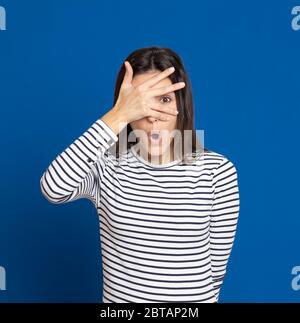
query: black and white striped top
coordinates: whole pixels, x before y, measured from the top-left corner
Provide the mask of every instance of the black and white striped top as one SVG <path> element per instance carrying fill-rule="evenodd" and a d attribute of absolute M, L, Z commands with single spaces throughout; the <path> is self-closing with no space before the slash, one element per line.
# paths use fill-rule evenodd
<path fill-rule="evenodd" d="M 99 219 L 103 269 L 103 302 L 131 303 L 182 302 L 217 302 L 234 240 L 239 212 L 239 193 L 236 169 L 232 162 L 223 155 L 212 151 L 205 151 L 194 165 L 181 164 L 177 161 L 162 165 L 155 165 L 143 159 L 132 146 L 123 157 L 117 159 L 109 150 L 119 138 L 106 123 L 99 118 L 77 139 L 54 159 L 42 176 L 40 182 L 42 194 L 52 203 L 66 203 L 82 198 L 90 199 L 98 211 Z"/>

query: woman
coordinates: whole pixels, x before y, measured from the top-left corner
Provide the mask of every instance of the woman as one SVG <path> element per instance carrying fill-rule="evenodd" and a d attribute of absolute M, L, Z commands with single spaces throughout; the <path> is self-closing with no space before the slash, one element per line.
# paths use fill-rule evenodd
<path fill-rule="evenodd" d="M 128 56 L 118 75 L 113 108 L 95 122 L 76 140 L 52 161 L 40 180 L 42 193 L 51 203 L 66 203 L 82 198 L 89 198 L 97 209 L 99 217 L 103 268 L 103 302 L 142 302 L 146 303 L 167 302 L 217 302 L 235 235 L 239 209 L 239 193 L 236 169 L 232 162 L 223 155 L 207 149 L 202 149 L 195 135 L 191 87 L 180 57 L 169 48 L 149 47 L 136 50 Z"/>

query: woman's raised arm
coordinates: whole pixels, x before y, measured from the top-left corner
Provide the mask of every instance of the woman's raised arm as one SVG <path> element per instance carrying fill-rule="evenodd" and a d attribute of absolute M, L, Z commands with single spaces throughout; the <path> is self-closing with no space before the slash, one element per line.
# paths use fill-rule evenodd
<path fill-rule="evenodd" d="M 84 197 L 91 199 L 95 204 L 99 188 L 99 184 L 102 179 L 103 173 L 110 156 L 105 152 L 118 140 L 117 134 L 129 123 L 136 120 L 147 117 L 157 118 L 163 121 L 169 120 L 167 114 L 176 115 L 177 112 L 166 107 L 159 107 L 151 105 L 152 97 L 180 89 L 186 85 L 182 82 L 176 83 L 168 86 L 156 89 L 151 88 L 154 84 L 167 77 L 174 72 L 174 69 L 166 69 L 136 87 L 132 86 L 133 70 L 129 62 L 126 60 L 124 78 L 120 88 L 118 99 L 113 108 L 100 119 L 96 121 L 77 139 L 59 155 L 54 159 L 42 176 L 40 180 L 41 191 L 48 200 L 53 203 L 63 203 L 72 201 Z M 99 159 L 99 163 L 95 162 Z"/>
<path fill-rule="evenodd" d="M 54 159 L 43 174 L 40 180 L 40 185 L 42 193 L 51 203 L 64 203 L 73 201 L 85 197 L 90 199 L 95 203 L 99 188 L 99 183 L 102 179 L 103 173 L 110 156 L 106 152 L 118 139 L 117 135 L 108 124 L 101 119 L 98 119 L 78 138 Z M 111 116 L 113 112 L 109 112 Z M 100 162 L 96 163 L 97 159 Z"/>

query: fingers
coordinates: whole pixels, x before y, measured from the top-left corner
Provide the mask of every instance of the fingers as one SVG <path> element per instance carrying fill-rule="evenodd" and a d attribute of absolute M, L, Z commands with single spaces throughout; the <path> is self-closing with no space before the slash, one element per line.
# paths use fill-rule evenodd
<path fill-rule="evenodd" d="M 173 92 L 174 91 L 180 90 L 181 88 L 185 87 L 185 83 L 183 82 L 179 82 L 171 85 L 160 87 L 156 89 L 149 89 L 148 92 L 151 96 L 156 96 Z"/>
<path fill-rule="evenodd" d="M 178 114 L 178 110 L 173 108 L 161 107 L 151 107 L 151 109 L 158 111 L 159 111 L 169 114 L 173 116 L 176 116 Z"/>
<path fill-rule="evenodd" d="M 132 80 L 133 76 L 133 70 L 130 63 L 127 61 L 124 62 L 124 63 L 126 71 L 125 72 L 125 73 L 122 84 L 129 85 L 131 85 Z"/>
<path fill-rule="evenodd" d="M 170 67 L 159 73 L 155 75 L 139 85 L 139 86 L 141 89 L 145 89 L 149 88 L 157 83 L 161 80 L 167 77 L 174 72 L 175 68 L 174 67 Z"/>
<path fill-rule="evenodd" d="M 163 113 L 158 112 L 154 110 L 150 109 L 150 111 L 151 111 L 149 116 L 147 117 L 152 117 L 156 119 L 158 119 L 162 121 L 169 121 L 170 119 L 171 118 Z"/>

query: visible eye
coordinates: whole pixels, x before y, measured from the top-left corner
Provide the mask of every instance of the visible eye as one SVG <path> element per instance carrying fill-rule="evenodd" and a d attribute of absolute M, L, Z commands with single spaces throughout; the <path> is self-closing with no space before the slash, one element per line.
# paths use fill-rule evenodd
<path fill-rule="evenodd" d="M 162 96 L 162 99 L 168 99 L 162 102 L 166 103 L 170 102 L 173 100 L 168 96 Z"/>

